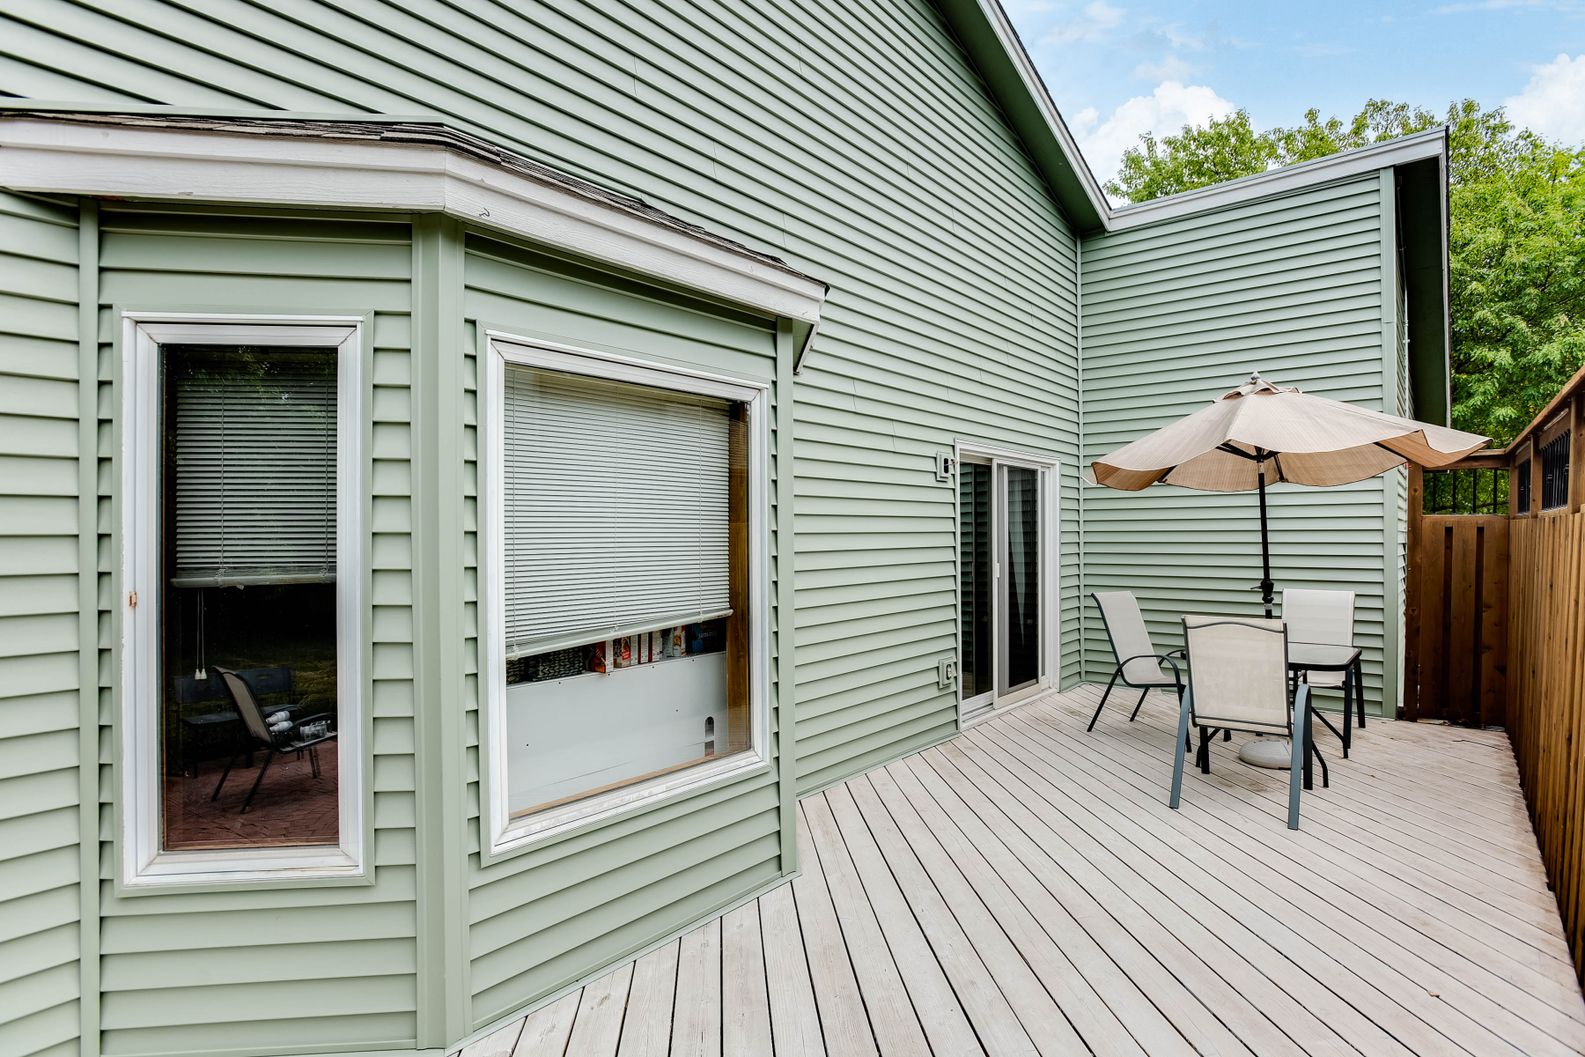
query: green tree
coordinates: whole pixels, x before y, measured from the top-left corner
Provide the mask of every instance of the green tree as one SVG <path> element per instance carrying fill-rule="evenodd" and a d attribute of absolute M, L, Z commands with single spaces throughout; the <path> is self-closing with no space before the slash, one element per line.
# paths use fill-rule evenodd
<path fill-rule="evenodd" d="M 1157 139 L 1148 135 L 1126 153 L 1117 177 L 1106 186 L 1111 194 L 1137 202 L 1313 159 L 1447 124 L 1450 144 L 1450 253 L 1455 425 L 1507 441 L 1535 415 L 1585 359 L 1585 150 L 1565 149 L 1511 125 L 1501 108 L 1485 110 L 1471 99 L 1451 104 L 1443 114 L 1403 103 L 1373 99 L 1348 121 L 1310 109 L 1299 125 L 1257 131 L 1244 111 Z"/>
<path fill-rule="evenodd" d="M 1455 424 L 1507 441 L 1538 414 L 1585 360 L 1585 150 L 1565 150 L 1528 137 L 1523 155 L 1490 177 L 1463 181 L 1452 188 L 1451 289 Z"/>
<path fill-rule="evenodd" d="M 1140 145 L 1125 152 L 1119 174 L 1105 186 L 1110 194 L 1138 202 L 1174 194 L 1210 184 L 1263 172 L 1278 161 L 1278 152 L 1269 133 L 1256 132 L 1246 111 L 1240 110 L 1225 118 L 1213 118 L 1204 126 L 1185 126 L 1179 134 L 1165 136 L 1158 142 L 1149 132 L 1140 137 Z"/>

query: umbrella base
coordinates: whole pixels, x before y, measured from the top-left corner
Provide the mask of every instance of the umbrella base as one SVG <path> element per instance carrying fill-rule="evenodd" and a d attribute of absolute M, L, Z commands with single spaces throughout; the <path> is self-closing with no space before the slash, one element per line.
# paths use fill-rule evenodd
<path fill-rule="evenodd" d="M 1286 738 L 1258 735 L 1249 739 L 1239 750 L 1238 758 L 1244 763 L 1260 767 L 1274 769 L 1290 769 L 1292 754 L 1291 742 Z"/>

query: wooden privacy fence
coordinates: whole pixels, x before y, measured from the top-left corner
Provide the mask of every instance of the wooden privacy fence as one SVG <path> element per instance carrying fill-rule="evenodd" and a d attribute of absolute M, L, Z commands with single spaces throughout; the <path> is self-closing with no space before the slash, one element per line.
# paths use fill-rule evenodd
<path fill-rule="evenodd" d="M 1510 664 L 1510 692 L 1507 726 L 1543 859 L 1555 893 L 1577 972 L 1585 974 L 1585 858 L 1585 511 L 1568 514 L 1515 520 L 1511 524 Z"/>
<path fill-rule="evenodd" d="M 1473 726 L 1495 725 L 1504 723 L 1507 688 L 1509 557 L 1509 519 L 1501 516 L 1455 515 L 1419 517 L 1410 533 L 1406 591 L 1404 711 L 1407 719 L 1433 719 Z"/>

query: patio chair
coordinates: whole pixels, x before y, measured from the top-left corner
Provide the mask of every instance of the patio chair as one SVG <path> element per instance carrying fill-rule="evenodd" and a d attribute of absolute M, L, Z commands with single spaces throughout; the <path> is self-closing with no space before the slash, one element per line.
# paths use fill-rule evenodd
<path fill-rule="evenodd" d="M 233 766 L 244 753 L 262 749 L 265 755 L 254 782 L 242 805 L 240 813 L 247 812 L 273 761 L 279 755 L 294 754 L 300 757 L 306 751 L 309 757 L 314 779 L 322 776 L 317 751 L 318 744 L 337 738 L 333 714 L 326 712 L 303 716 L 298 714 L 301 705 L 266 709 L 258 703 L 254 688 L 244 675 L 233 670 L 217 666 L 212 670 L 219 674 L 243 724 L 241 743 L 229 759 L 210 800 L 217 800 Z"/>
<path fill-rule="evenodd" d="M 1209 616 L 1183 617 L 1189 672 L 1188 686 L 1181 703 L 1169 807 L 1176 810 L 1180 805 L 1186 746 L 1191 724 L 1200 727 L 1201 770 L 1209 773 L 1209 740 L 1212 729 L 1237 730 L 1292 738 L 1291 753 L 1288 828 L 1299 829 L 1299 807 L 1310 703 L 1310 687 L 1300 684 L 1290 703 L 1287 664 L 1287 636 L 1283 622 L 1271 619 L 1238 619 Z"/>
<path fill-rule="evenodd" d="M 1130 718 L 1130 723 L 1136 718 L 1150 690 L 1173 688 L 1181 701 L 1184 691 L 1182 672 L 1176 659 L 1183 656 L 1183 649 L 1164 653 L 1155 650 L 1134 595 L 1127 591 L 1104 591 L 1091 593 L 1099 609 L 1114 656 L 1116 666 L 1101 700 L 1086 729 L 1091 732 L 1119 678 L 1125 686 L 1142 691 Z M 1162 668 L 1163 662 L 1173 670 L 1170 676 Z"/>
<path fill-rule="evenodd" d="M 1352 591 L 1301 589 L 1285 589 L 1282 593 L 1282 619 L 1287 623 L 1289 640 L 1295 642 L 1353 646 L 1355 597 Z M 1339 671 L 1303 671 L 1297 676 L 1314 689 L 1343 690 L 1347 673 Z M 1362 730 L 1366 723 L 1363 694 L 1356 686 L 1357 721 Z M 1316 713 L 1335 735 L 1338 731 L 1323 714 Z"/>

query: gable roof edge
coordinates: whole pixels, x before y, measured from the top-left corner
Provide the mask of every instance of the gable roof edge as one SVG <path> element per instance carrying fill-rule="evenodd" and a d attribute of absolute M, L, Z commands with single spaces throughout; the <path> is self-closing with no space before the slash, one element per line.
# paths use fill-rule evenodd
<path fill-rule="evenodd" d="M 1081 233 L 1106 229 L 1111 211 L 1101 189 L 1041 79 L 1020 38 L 998 0 L 935 0 L 936 5 L 954 32 L 1052 190 L 1054 198 Z"/>
<path fill-rule="evenodd" d="M 1021 39 L 998 0 L 934 0 L 1051 188 L 1054 197 L 1081 234 L 1120 230 L 1291 193 L 1325 183 L 1447 154 L 1447 131 L 1445 126 L 1290 166 L 1141 203 L 1112 207 L 1044 84 Z"/>

